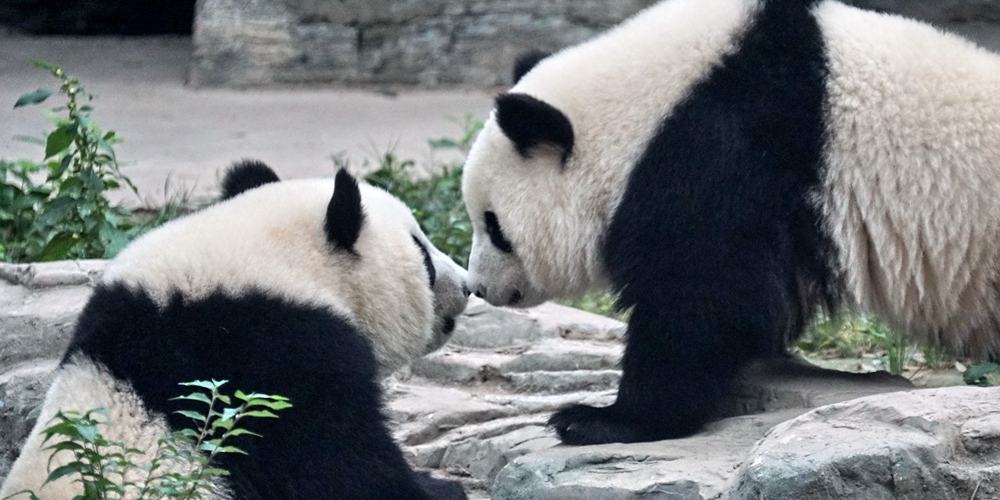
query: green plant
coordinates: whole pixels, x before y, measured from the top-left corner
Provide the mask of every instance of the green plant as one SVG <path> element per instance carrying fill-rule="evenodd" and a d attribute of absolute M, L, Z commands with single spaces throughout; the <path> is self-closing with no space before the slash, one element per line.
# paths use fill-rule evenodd
<path fill-rule="evenodd" d="M 975 385 L 983 387 L 996 386 L 1000 386 L 1000 364 L 989 362 L 984 362 L 970 366 L 963 374 L 963 378 L 966 384 L 971 385 Z"/>
<path fill-rule="evenodd" d="M 951 357 L 946 349 L 942 347 L 930 345 L 922 347 L 923 365 L 930 370 L 938 370 L 944 368 Z"/>
<path fill-rule="evenodd" d="M 414 171 L 415 162 L 411 160 L 400 160 L 391 152 L 386 152 L 379 159 L 379 168 L 366 176 L 364 180 L 373 185 L 385 189 L 408 205 L 419 223 L 434 245 L 465 268 L 471 248 L 472 226 L 465 208 L 461 193 L 461 183 L 462 167 L 460 163 L 433 166 L 437 172 L 425 178 L 419 178 Z M 456 139 L 444 138 L 430 141 L 431 150 L 443 150 L 454 149 L 465 155 L 484 124 L 468 113 L 462 121 L 450 119 L 462 127 L 462 135 Z M 342 160 L 335 158 L 335 162 L 345 167 Z"/>
<path fill-rule="evenodd" d="M 843 314 L 834 316 L 823 314 L 817 314 L 796 345 L 799 350 L 816 355 L 827 357 L 858 357 L 873 350 L 875 346 L 871 338 L 863 333 L 864 319 Z"/>
<path fill-rule="evenodd" d="M 590 312 L 617 319 L 623 322 L 627 322 L 630 314 L 630 310 L 622 311 L 616 307 L 617 295 L 610 292 L 592 294 L 577 298 L 560 300 L 558 303 Z"/>
<path fill-rule="evenodd" d="M 140 500 L 197 500 L 213 492 L 213 479 L 229 474 L 226 470 L 211 466 L 215 457 L 221 453 L 246 453 L 241 449 L 226 443 L 231 438 L 246 434 L 260 436 L 238 426 L 242 419 L 254 417 L 277 418 L 273 412 L 292 406 L 285 397 L 235 391 L 234 397 L 241 402 L 233 407 L 231 397 L 219 393 L 219 389 L 226 381 L 191 381 L 180 385 L 205 389 L 209 395 L 198 391 L 173 399 L 200 402 L 208 406 L 204 413 L 188 410 L 176 412 L 192 420 L 196 427 L 179 430 L 159 440 L 156 454 L 144 462 L 144 452 L 107 439 L 98 431 L 99 427 L 112 425 L 104 408 L 91 410 L 82 414 L 70 411 L 57 413 L 50 426 L 43 431 L 46 443 L 52 440 L 59 441 L 45 448 L 53 453 L 71 452 L 74 458 L 66 464 L 50 471 L 45 485 L 66 476 L 75 477 L 82 487 L 82 495 L 75 496 L 74 500 L 120 499 L 127 495 Z M 135 471 L 146 478 L 140 483 L 125 479 Z M 26 490 L 11 496 L 25 494 L 32 500 L 40 498 L 32 491 Z"/>
<path fill-rule="evenodd" d="M 43 141 L 33 141 L 44 145 L 44 158 L 42 164 L 26 160 L 0 162 L 0 260 L 16 262 L 87 258 L 110 258 L 122 249 L 132 237 L 147 228 L 130 223 L 130 211 L 110 204 L 104 192 L 124 186 L 136 190 L 129 179 L 120 172 L 112 145 L 121 142 L 113 131 L 103 132 L 90 117 L 94 96 L 85 91 L 79 80 L 66 74 L 63 69 L 37 60 L 34 65 L 49 72 L 61 82 L 58 91 L 41 89 L 21 95 L 14 108 L 42 103 L 56 93 L 66 96 L 65 105 L 47 113 L 55 128 Z M 44 182 L 35 181 L 43 175 Z"/>
<path fill-rule="evenodd" d="M 885 352 L 882 358 L 887 365 L 889 373 L 896 375 L 901 375 L 906 367 L 912 360 L 918 349 L 917 345 L 908 341 L 900 334 L 883 323 L 872 318 L 861 316 L 861 333 L 871 337 L 874 343 Z"/>

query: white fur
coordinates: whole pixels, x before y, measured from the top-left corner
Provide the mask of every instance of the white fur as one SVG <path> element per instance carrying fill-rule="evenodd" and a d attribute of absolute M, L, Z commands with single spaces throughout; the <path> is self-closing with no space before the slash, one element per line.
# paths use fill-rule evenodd
<path fill-rule="evenodd" d="M 187 301 L 201 299 L 217 289 L 235 297 L 252 288 L 297 303 L 325 307 L 352 320 L 371 338 L 382 373 L 388 373 L 442 345 L 448 337 L 439 330 L 444 318 L 457 316 L 465 308 L 464 271 L 432 246 L 420 229 L 408 208 L 397 199 L 377 188 L 361 184 L 362 204 L 366 219 L 355 248 L 360 257 L 356 259 L 329 247 L 322 224 L 334 189 L 333 179 L 280 181 L 253 189 L 232 199 L 170 223 L 130 244 L 106 269 L 104 283 L 119 283 L 149 292 L 162 307 L 177 292 Z M 411 238 L 417 236 L 433 256 L 439 281 L 431 293 L 422 254 Z"/>
<path fill-rule="evenodd" d="M 863 309 L 880 313 L 900 328 L 978 358 L 989 352 L 1000 354 L 1000 297 L 997 274 L 1000 269 L 1000 58 L 960 38 L 901 17 L 867 12 L 826 0 L 815 10 L 829 49 L 829 108 L 827 174 L 819 202 L 840 255 L 838 263 L 849 300 Z"/>
<path fill-rule="evenodd" d="M 97 408 L 106 408 L 108 416 L 95 415 L 96 419 L 110 421 L 114 425 L 100 426 L 98 430 L 107 440 L 127 443 L 128 447 L 142 450 L 144 455 L 129 455 L 129 459 L 138 466 L 148 466 L 158 447 L 157 440 L 170 434 L 164 417 L 151 415 L 126 382 L 116 380 L 107 372 L 85 357 L 78 356 L 59 369 L 52 385 L 47 392 L 38 420 L 0 491 L 0 499 L 24 490 L 32 490 L 42 499 L 69 499 L 82 493 L 81 487 L 70 475 L 41 487 L 50 472 L 74 459 L 70 451 L 61 451 L 49 461 L 52 451 L 44 449 L 60 442 L 58 437 L 44 443 L 44 429 L 55 422 L 51 421 L 59 411 L 75 411 L 81 413 Z M 205 500 L 225 500 L 229 497 L 223 485 L 218 484 L 214 495 Z M 145 473 L 133 471 L 124 479 L 141 484 L 145 479 Z M 181 472 L 174 468 L 160 468 L 157 473 Z M 131 489 L 125 499 L 136 499 L 137 490 Z M 14 498 L 28 498 L 23 495 Z"/>
<path fill-rule="evenodd" d="M 1000 131 L 1000 57 L 922 23 L 895 16 L 864 11 L 827 0 L 814 9 L 829 55 L 827 146 L 822 185 L 815 198 L 837 251 L 836 269 L 848 304 L 884 317 L 900 329 L 977 358 L 1000 353 Z M 658 126 L 680 100 L 728 51 L 759 5 L 755 0 L 666 0 L 602 36 L 544 59 L 511 90 L 538 98 L 564 112 L 574 127 L 576 142 L 568 163 L 561 169 L 558 152 L 542 150 L 523 160 L 491 116 L 466 163 L 463 189 L 475 232 L 470 265 L 470 288 L 488 291 L 485 298 L 493 304 L 509 305 L 512 290 L 526 289 L 524 307 L 554 295 L 573 295 L 607 283 L 601 255 L 608 224 L 635 163 Z M 515 254 L 501 254 L 487 239 L 482 213 L 494 210 Z"/>
<path fill-rule="evenodd" d="M 522 159 L 491 115 L 471 151 L 464 170 L 463 195 L 475 229 L 470 265 L 470 290 L 486 283 L 486 299 L 495 304 L 506 304 L 514 289 L 525 295 L 519 306 L 531 306 L 555 295 L 575 295 L 608 284 L 603 262 L 603 240 L 610 218 L 622 195 L 628 176 L 663 117 L 686 95 L 687 90 L 732 48 L 734 39 L 758 4 L 753 0 L 672 0 L 653 6 L 618 27 L 586 43 L 565 50 L 544 59 L 509 91 L 531 95 L 561 110 L 574 126 L 575 146 L 567 164 L 561 169 L 557 151 L 538 151 L 531 160 Z M 494 210 L 508 239 L 513 243 L 514 255 L 501 254 L 486 237 L 483 213 Z"/>
<path fill-rule="evenodd" d="M 386 374 L 442 345 L 450 335 L 441 330 L 445 320 L 461 313 L 466 306 L 465 271 L 434 247 L 420 229 L 408 208 L 388 193 L 364 184 L 360 185 L 365 222 L 354 248 L 359 258 L 332 249 L 326 241 L 323 222 L 334 187 L 334 180 L 298 180 L 270 184 L 251 190 L 232 199 L 170 223 L 133 242 L 107 267 L 102 281 L 107 284 L 119 283 L 149 293 L 160 306 L 165 306 L 175 293 L 192 302 L 219 290 L 234 297 L 252 289 L 296 303 L 324 307 L 353 321 L 371 339 L 381 373 Z M 47 476 L 49 451 L 41 450 L 41 432 L 59 410 L 85 411 L 99 407 L 107 408 L 113 426 L 99 429 L 105 437 L 144 451 L 150 458 L 157 448 L 156 440 L 169 433 L 164 417 L 151 415 L 127 383 L 116 379 L 88 358 L 79 355 L 62 366 L 46 396 L 39 419 L 1 491 L 0 498 L 28 488 L 44 499 L 68 499 L 81 492 L 67 477 L 39 489 Z M 431 291 L 423 255 L 412 240 L 416 236 L 432 256 L 438 280 Z M 227 500 L 228 494 L 221 484 L 211 500 Z M 64 451 L 52 463 L 53 468 L 63 464 L 71 455 Z"/>

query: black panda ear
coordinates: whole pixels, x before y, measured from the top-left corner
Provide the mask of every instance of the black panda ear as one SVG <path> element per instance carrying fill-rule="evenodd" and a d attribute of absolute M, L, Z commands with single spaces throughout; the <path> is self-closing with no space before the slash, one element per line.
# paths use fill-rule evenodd
<path fill-rule="evenodd" d="M 542 60 L 552 54 L 548 52 L 535 49 L 531 49 L 518 56 L 514 63 L 512 74 L 512 83 L 515 84 L 527 73 Z"/>
<path fill-rule="evenodd" d="M 270 183 L 276 182 L 280 180 L 275 172 L 268 166 L 262 162 L 257 160 L 243 159 L 233 164 L 225 173 L 221 187 L 221 200 L 226 200 L 251 189 Z"/>
<path fill-rule="evenodd" d="M 344 169 L 340 169 L 336 175 L 334 192 L 328 205 L 324 227 L 328 242 L 336 248 L 354 252 L 354 245 L 357 240 L 365 218 L 361 204 L 361 196 L 357 180 Z"/>
<path fill-rule="evenodd" d="M 574 134 L 572 125 L 566 115 L 554 107 L 527 94 L 515 93 L 508 93 L 499 96 L 496 100 L 496 116 L 498 124 L 504 133 L 513 143 L 522 157 L 529 158 L 533 149 L 540 145 L 550 145 L 561 151 L 561 160 L 565 163 L 571 153 L 574 143 Z"/>

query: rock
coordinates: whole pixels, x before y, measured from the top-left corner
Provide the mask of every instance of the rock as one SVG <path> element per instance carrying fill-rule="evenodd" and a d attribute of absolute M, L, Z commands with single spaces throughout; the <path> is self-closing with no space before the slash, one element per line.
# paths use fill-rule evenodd
<path fill-rule="evenodd" d="M 576 498 L 617 500 L 650 499 L 699 499 L 716 498 L 725 492 L 729 480 L 745 455 L 773 425 L 807 411 L 800 409 L 760 415 L 731 418 L 711 424 L 706 430 L 693 437 L 662 442 L 625 445 L 615 444 L 581 447 L 561 446 L 515 458 L 499 472 L 491 491 L 492 500 L 560 500 Z"/>
<path fill-rule="evenodd" d="M 194 52 L 189 81 L 196 86 L 238 86 L 328 82 L 355 84 L 400 84 L 432 86 L 448 83 L 485 87 L 508 84 L 514 58 L 525 50 L 535 48 L 553 50 L 578 43 L 618 23 L 655 0 L 572 1 L 530 0 L 483 1 L 413 0 L 402 2 L 391 0 L 290 0 L 278 3 L 265 0 L 206 0 L 197 2 L 194 27 Z"/>
<path fill-rule="evenodd" d="M 39 415 L 39 407 L 44 398 L 45 393 L 54 376 L 54 370 L 58 364 L 58 360 L 43 360 L 26 363 L 0 374 L 0 484 L 18 455 L 21 445 L 27 438 Z"/>
<path fill-rule="evenodd" d="M 640 444 L 565 448 L 544 425 L 553 411 L 567 404 L 609 405 L 615 399 L 625 324 L 552 303 L 523 311 L 493 308 L 475 299 L 459 320 L 452 341 L 439 351 L 394 374 L 385 381 L 386 413 L 405 455 L 416 466 L 464 483 L 471 498 L 520 499 L 606 498 L 613 499 L 706 498 L 819 498 L 817 491 L 831 491 L 831 498 L 862 498 L 869 490 L 887 498 L 969 497 L 981 479 L 979 498 L 997 493 L 1000 449 L 1000 419 L 987 403 L 997 390 L 952 388 L 934 392 L 901 393 L 859 400 L 855 398 L 913 388 L 906 380 L 881 373 L 858 375 L 822 369 L 791 357 L 759 362 L 745 370 L 731 398 L 720 409 L 717 420 L 701 433 L 686 439 Z M 77 316 L 104 268 L 101 261 L 0 266 L 0 480 L 7 472 L 29 430 Z"/>
<path fill-rule="evenodd" d="M 196 86 L 241 86 L 299 83 L 323 83 L 432 86 L 459 85 L 482 87 L 508 85 L 513 61 L 523 51 L 534 48 L 553 51 L 579 43 L 623 21 L 656 0 L 506 0 L 500 1 L 458 0 L 291 0 L 280 2 L 261 0 L 205 0 L 197 2 L 194 27 L 194 52 L 189 81 Z M 958 33 L 994 50 L 1000 49 L 1000 1 L 991 0 L 847 0 L 856 6 L 918 18 Z"/>
<path fill-rule="evenodd" d="M 84 261 L 65 261 L 46 264 L 0 264 L 0 344 L 0 374 L 9 367 L 30 360 L 58 358 L 69 341 L 75 321 L 89 297 L 92 288 L 103 274 L 104 262 L 97 260 Z"/>
<path fill-rule="evenodd" d="M 944 389 L 928 389 L 870 397 L 822 407 L 775 427 L 751 452 L 740 469 L 731 499 L 788 498 L 804 499 L 967 499 L 1000 497 L 1000 388 L 953 387 Z"/>

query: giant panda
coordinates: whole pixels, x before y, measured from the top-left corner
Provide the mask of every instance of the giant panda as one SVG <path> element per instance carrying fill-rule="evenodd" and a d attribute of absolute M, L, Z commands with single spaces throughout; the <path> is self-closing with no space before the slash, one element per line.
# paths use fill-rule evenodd
<path fill-rule="evenodd" d="M 231 472 L 217 487 L 213 499 L 466 499 L 461 485 L 412 471 L 391 436 L 381 412 L 380 377 L 445 343 L 466 303 L 465 271 L 431 245 L 406 206 L 386 192 L 358 182 L 342 169 L 333 179 L 278 180 L 268 166 L 247 160 L 231 168 L 223 182 L 223 202 L 172 222 L 137 239 L 108 264 L 104 276 L 80 316 L 76 330 L 42 406 L 39 419 L 0 492 L 0 499 L 29 488 L 45 499 L 68 500 L 82 492 L 66 478 L 39 489 L 48 472 L 62 461 L 48 462 L 49 451 L 41 450 L 41 431 L 58 410 L 107 409 L 113 425 L 101 430 L 107 438 L 153 454 L 158 437 L 193 424 L 176 410 L 205 410 L 196 404 L 188 408 L 170 399 L 187 392 L 178 383 L 196 380 L 229 380 L 225 388 L 288 396 L 293 406 L 280 412 L 278 419 L 247 419 L 246 427 L 264 437 L 238 437 L 231 443 L 249 454 L 220 455 L 219 466 Z"/>
<path fill-rule="evenodd" d="M 819 308 L 848 307 L 880 316 L 901 331 L 977 359 L 998 357 L 1000 348 L 1000 57 L 960 38 L 904 17 L 860 10 L 833 0 L 664 0 L 598 37 L 544 58 L 534 53 L 515 67 L 516 84 L 498 99 L 464 166 L 463 194 L 474 228 L 469 274 L 470 290 L 495 305 L 528 307 L 555 296 L 570 296 L 609 287 L 620 293 L 620 307 L 632 309 L 617 398 L 609 407 L 574 405 L 559 410 L 548 422 L 568 444 L 647 441 L 687 436 L 701 429 L 743 366 L 752 360 L 782 353 Z"/>

